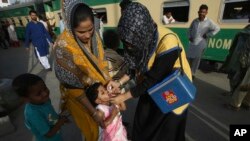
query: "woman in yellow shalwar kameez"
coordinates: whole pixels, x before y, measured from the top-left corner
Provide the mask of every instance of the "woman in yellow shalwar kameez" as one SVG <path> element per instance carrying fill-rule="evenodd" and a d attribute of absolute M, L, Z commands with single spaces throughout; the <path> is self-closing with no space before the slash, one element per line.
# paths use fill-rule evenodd
<path fill-rule="evenodd" d="M 98 140 L 98 123 L 101 127 L 103 124 L 103 117 L 102 113 L 98 111 L 92 106 L 88 100 L 85 95 L 84 89 L 90 85 L 96 82 L 100 82 L 104 84 L 109 80 L 107 69 L 107 65 L 104 59 L 104 53 L 101 40 L 94 28 L 94 17 L 91 8 L 83 3 L 79 0 L 66 0 L 64 4 L 64 11 L 66 23 L 66 30 L 58 37 L 57 41 L 57 45 L 54 50 L 55 56 L 55 71 L 56 75 L 60 82 L 60 86 L 62 95 L 63 104 L 62 108 L 69 110 L 73 117 L 77 125 L 85 137 L 85 140 L 90 141 L 94 141 Z"/>

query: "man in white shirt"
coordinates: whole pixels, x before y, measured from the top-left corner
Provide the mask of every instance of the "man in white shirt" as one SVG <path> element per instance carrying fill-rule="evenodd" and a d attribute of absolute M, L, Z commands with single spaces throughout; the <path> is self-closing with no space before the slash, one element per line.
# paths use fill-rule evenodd
<path fill-rule="evenodd" d="M 64 21 L 60 13 L 58 15 L 60 20 L 59 23 L 60 32 L 61 34 L 64 30 L 65 28 L 64 24 L 65 26 Z"/>
<path fill-rule="evenodd" d="M 198 12 L 198 18 L 194 19 L 189 29 L 188 35 L 189 37 L 189 48 L 187 52 L 187 57 L 189 61 L 190 66 L 192 71 L 192 75 L 194 75 L 199 66 L 201 58 L 207 46 L 207 42 L 208 38 L 213 36 L 219 32 L 220 30 L 219 26 L 217 25 L 211 20 L 206 17 L 208 10 L 208 9 L 207 5 L 201 5 Z"/>
<path fill-rule="evenodd" d="M 47 31 L 48 31 L 48 25 L 46 21 L 47 21 L 46 16 L 44 15 L 39 15 L 39 22 L 41 22 L 44 26 Z"/>
<path fill-rule="evenodd" d="M 163 15 L 163 20 L 164 24 L 168 24 L 176 22 L 175 21 L 175 19 L 173 17 L 171 12 L 166 12 L 164 16 Z"/>

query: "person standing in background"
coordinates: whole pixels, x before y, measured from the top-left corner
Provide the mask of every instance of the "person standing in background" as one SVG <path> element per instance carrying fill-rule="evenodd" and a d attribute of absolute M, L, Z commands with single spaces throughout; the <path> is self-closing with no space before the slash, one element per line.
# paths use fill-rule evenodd
<path fill-rule="evenodd" d="M 4 49 L 8 49 L 8 46 L 6 42 L 7 42 L 5 39 L 5 33 L 3 29 L 2 28 L 1 26 L 0 28 L 0 47 Z"/>
<path fill-rule="evenodd" d="M 8 26 L 9 25 L 7 29 L 10 37 L 10 41 L 13 47 L 19 47 L 20 46 L 19 41 L 17 37 L 17 36 L 13 22 L 8 22 Z"/>
<path fill-rule="evenodd" d="M 189 48 L 187 52 L 187 56 L 192 72 L 193 77 L 195 73 L 199 66 L 201 58 L 207 46 L 208 37 L 209 38 L 213 36 L 219 32 L 220 30 L 219 26 L 215 24 L 212 20 L 206 17 L 206 16 L 208 12 L 208 6 L 203 4 L 203 5 L 200 6 L 198 13 L 198 18 L 194 19 L 189 29 L 188 35 L 190 43 L 189 44 Z"/>
<path fill-rule="evenodd" d="M 47 20 L 45 15 L 39 15 L 39 22 L 41 22 L 44 26 L 47 31 L 48 31 L 48 26 L 47 21 L 49 20 Z"/>
<path fill-rule="evenodd" d="M 60 19 L 59 23 L 60 33 L 62 33 L 63 32 L 65 28 L 63 19 L 60 13 L 57 15 L 59 15 L 59 19 Z"/>
<path fill-rule="evenodd" d="M 7 29 L 8 27 L 8 21 L 3 21 L 1 22 L 2 26 L 2 29 L 4 33 L 5 43 L 7 45 L 7 49 L 10 45 L 10 37 Z"/>
<path fill-rule="evenodd" d="M 175 20 L 172 15 L 172 13 L 168 11 L 168 12 L 165 13 L 163 17 L 163 20 L 164 24 L 168 24 L 176 22 L 175 21 Z"/>
<path fill-rule="evenodd" d="M 250 24 L 247 26 L 241 31 L 237 34 L 231 47 L 229 56 L 227 58 L 226 62 L 223 66 L 223 67 L 228 73 L 228 77 L 230 81 L 231 92 L 232 94 L 232 98 L 230 102 L 226 107 L 230 109 L 236 111 L 243 109 L 249 110 L 250 108 L 250 56 Z"/>
<path fill-rule="evenodd" d="M 29 51 L 29 45 L 30 41 L 31 41 L 35 49 L 36 56 L 37 56 L 40 62 L 45 69 L 49 71 L 52 71 L 51 67 L 49 63 L 48 57 L 47 57 L 49 53 L 49 45 L 47 41 L 47 38 L 52 45 L 53 47 L 53 43 L 51 37 L 48 32 L 45 28 L 43 24 L 37 21 L 37 12 L 33 10 L 32 9 L 29 13 L 30 17 L 31 17 L 31 21 L 27 24 L 26 28 L 25 39 L 25 46 Z"/>

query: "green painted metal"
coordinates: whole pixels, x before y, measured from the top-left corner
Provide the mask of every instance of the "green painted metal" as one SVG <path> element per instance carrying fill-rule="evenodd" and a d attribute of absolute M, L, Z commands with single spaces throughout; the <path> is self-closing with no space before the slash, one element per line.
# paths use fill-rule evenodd
<path fill-rule="evenodd" d="M 217 61 L 221 61 L 223 62 L 228 54 L 228 52 L 232 43 L 234 36 L 241 30 L 239 29 L 221 29 L 219 33 L 213 37 L 208 40 L 208 45 L 206 50 L 203 56 L 203 59 L 213 60 Z M 186 28 L 169 28 L 178 35 L 184 47 L 184 48 L 186 52 L 189 46 L 188 34 L 187 33 L 188 29 Z M 116 29 L 116 27 L 106 27 L 105 26 L 104 31 L 110 29 Z M 120 44 L 120 48 L 123 48 L 122 44 Z"/>
<path fill-rule="evenodd" d="M 60 28 L 59 27 L 55 27 L 54 30 L 53 30 L 56 35 L 59 35 L 60 33 Z"/>
<path fill-rule="evenodd" d="M 84 0 L 84 2 L 91 6 L 100 5 L 107 4 L 118 3 L 122 0 Z"/>
<path fill-rule="evenodd" d="M 24 16 L 28 15 L 30 10 L 35 8 L 33 7 L 35 6 L 28 6 L 26 7 L 25 7 L 13 9 L 8 10 L 4 11 L 0 11 L 0 18 L 7 18 L 11 17 Z"/>
<path fill-rule="evenodd" d="M 210 60 L 212 60 L 225 61 L 227 54 L 228 56 L 229 50 L 230 48 L 232 43 L 235 36 L 241 29 L 221 29 L 221 31 L 215 36 L 209 39 L 208 43 L 208 47 L 204 54 L 203 58 Z"/>
<path fill-rule="evenodd" d="M 16 27 L 16 29 L 15 27 L 18 39 L 23 40 L 25 39 L 25 27 Z"/>
<path fill-rule="evenodd" d="M 220 32 L 213 37 L 208 39 L 208 45 L 203 56 L 203 60 L 204 59 L 219 61 L 223 61 L 225 60 L 231 45 L 234 37 L 240 30 L 241 29 L 221 29 Z M 176 33 L 177 33 L 186 51 L 188 49 L 189 43 L 187 33 L 188 29 L 186 28 L 169 28 L 172 30 Z"/>
<path fill-rule="evenodd" d="M 208 46 L 203 56 L 204 59 L 220 61 L 224 61 L 227 55 L 231 45 L 234 37 L 240 30 L 241 29 L 221 29 L 219 33 L 215 36 L 209 39 L 208 42 Z M 34 9 L 34 5 L 30 5 L 32 6 L 28 6 L 20 8 L 3 11 L 0 11 L 0 19 L 3 18 L 15 17 L 20 16 L 24 16 L 28 15 L 29 11 L 32 9 Z M 188 28 L 169 28 L 179 35 L 181 41 L 184 46 L 185 50 L 187 50 L 189 45 L 188 37 L 187 34 Z M 44 4 L 44 5 L 46 12 L 51 11 L 56 11 L 61 9 L 61 5 L 60 0 L 53 0 L 51 1 Z M 82 0 L 86 3 L 91 6 L 101 5 L 106 4 L 118 3 L 121 1 L 119 0 Z M 25 27 L 17 27 L 16 29 L 18 38 L 20 39 L 24 39 L 25 29 Z M 58 36 L 60 32 L 59 27 L 55 27 L 54 31 Z M 112 29 L 116 29 L 116 27 L 105 27 L 104 30 Z M 120 48 L 123 48 L 122 44 L 120 44 Z"/>
<path fill-rule="evenodd" d="M 52 12 L 53 11 L 52 2 L 48 1 L 50 2 L 47 2 L 43 4 L 44 6 L 45 12 Z"/>
<path fill-rule="evenodd" d="M 53 0 L 52 3 L 53 11 L 57 11 L 61 9 L 61 0 Z"/>

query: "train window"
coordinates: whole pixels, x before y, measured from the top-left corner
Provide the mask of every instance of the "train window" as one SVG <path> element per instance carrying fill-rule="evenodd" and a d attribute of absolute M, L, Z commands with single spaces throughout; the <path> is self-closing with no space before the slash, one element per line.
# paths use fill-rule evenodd
<path fill-rule="evenodd" d="M 101 8 L 99 9 L 95 9 L 93 10 L 96 14 L 98 18 L 100 18 L 105 25 L 108 21 L 107 20 L 107 12 L 105 8 Z"/>
<path fill-rule="evenodd" d="M 162 20 L 163 24 L 173 23 L 173 21 L 176 23 L 180 22 L 182 23 L 184 22 L 188 22 L 189 10 L 189 1 L 187 0 L 178 0 L 174 1 L 164 2 L 163 7 Z M 166 17 L 168 17 L 168 19 L 172 19 L 172 20 L 166 22 Z M 180 12 L 181 11 L 183 12 Z M 171 17 L 172 15 L 172 18 Z"/>
<path fill-rule="evenodd" d="M 224 6 L 222 16 L 222 21 L 225 22 L 248 22 L 248 21 L 250 17 L 250 4 L 249 0 L 225 0 L 224 2 Z"/>

